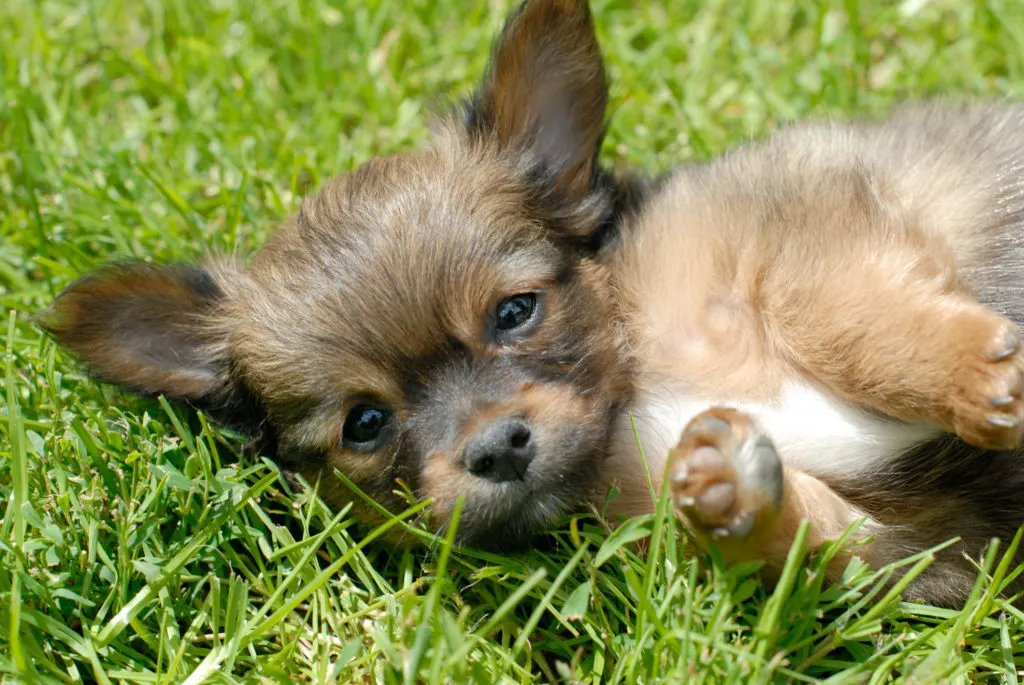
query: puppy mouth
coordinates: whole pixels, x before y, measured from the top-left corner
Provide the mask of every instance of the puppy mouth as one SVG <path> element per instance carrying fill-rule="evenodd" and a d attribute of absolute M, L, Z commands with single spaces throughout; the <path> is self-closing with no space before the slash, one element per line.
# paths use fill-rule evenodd
<path fill-rule="evenodd" d="M 457 541 L 460 546 L 502 553 L 520 553 L 532 548 L 531 542 L 537 534 L 573 508 L 556 495 L 549 494 L 525 493 L 516 499 L 513 511 L 497 516 L 492 515 L 469 519 L 470 511 L 464 512 Z"/>
<path fill-rule="evenodd" d="M 460 546 L 505 553 L 520 553 L 530 548 L 534 536 L 563 516 L 579 509 L 595 476 L 595 469 L 580 465 L 570 474 L 541 476 L 527 471 L 521 479 L 492 485 L 467 497 L 459 523 L 457 541 Z M 600 460 L 595 455 L 586 461 L 592 463 Z"/>

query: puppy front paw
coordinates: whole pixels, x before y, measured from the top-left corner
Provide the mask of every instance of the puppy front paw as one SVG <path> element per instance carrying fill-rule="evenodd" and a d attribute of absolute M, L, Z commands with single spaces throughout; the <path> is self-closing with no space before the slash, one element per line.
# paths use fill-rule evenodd
<path fill-rule="evenodd" d="M 687 426 L 678 444 L 669 454 L 666 474 L 677 511 L 696 534 L 716 540 L 726 539 L 741 540 L 748 537 L 758 524 L 777 513 L 782 505 L 783 472 L 781 462 L 771 440 L 759 430 L 751 418 L 741 412 L 727 408 L 712 408 L 695 417 Z"/>
<path fill-rule="evenodd" d="M 985 312 L 981 320 L 971 321 L 974 325 L 964 330 L 964 337 L 968 339 L 957 373 L 955 389 L 951 398 L 954 431 L 964 440 L 977 446 L 992 449 L 1011 449 L 1020 445 L 1024 432 L 1024 357 L 1019 330 L 1012 322 L 991 312 Z"/>

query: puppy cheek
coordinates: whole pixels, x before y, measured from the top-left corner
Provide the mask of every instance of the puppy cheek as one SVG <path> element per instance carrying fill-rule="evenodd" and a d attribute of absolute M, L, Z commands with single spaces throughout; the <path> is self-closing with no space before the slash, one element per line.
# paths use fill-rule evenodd
<path fill-rule="evenodd" d="M 442 450 L 435 450 L 426 456 L 421 474 L 420 498 L 433 500 L 430 510 L 431 527 L 436 530 L 449 522 L 459 494 L 464 494 L 467 499 L 472 498 L 475 488 L 479 487 L 478 480 L 466 472 L 452 455 Z"/>
<path fill-rule="evenodd" d="M 568 447 L 567 442 L 574 442 L 571 436 L 578 436 L 589 427 L 598 428 L 600 422 L 598 417 L 599 407 L 586 395 L 581 395 L 577 389 L 568 385 L 554 384 L 534 384 L 530 383 L 521 389 L 515 402 L 521 409 L 534 426 L 542 455 L 548 458 L 558 458 L 557 451 Z"/>

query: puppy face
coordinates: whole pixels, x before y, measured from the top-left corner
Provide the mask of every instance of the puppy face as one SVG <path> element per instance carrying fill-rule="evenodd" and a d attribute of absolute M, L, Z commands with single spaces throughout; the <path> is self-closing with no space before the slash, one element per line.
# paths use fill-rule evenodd
<path fill-rule="evenodd" d="M 260 398 L 277 433 L 279 453 L 301 470 L 325 466 L 339 469 L 379 499 L 389 503 L 399 478 L 419 496 L 434 498 L 433 520 L 443 524 L 459 493 L 467 497 L 460 529 L 469 541 L 517 541 L 578 498 L 592 484 L 615 409 L 624 396 L 622 366 L 610 320 L 603 269 L 523 178 L 495 159 L 493 149 L 454 145 L 399 157 L 375 160 L 324 188 L 260 254 L 230 302 L 233 330 L 230 353 L 236 376 Z"/>
<path fill-rule="evenodd" d="M 601 248 L 630 194 L 594 164 L 603 129 L 607 87 L 587 5 L 575 0 L 534 0 L 512 16 L 497 43 L 488 76 L 464 110 L 441 123 L 434 147 L 374 161 L 330 182 L 278 231 L 245 271 L 224 263 L 193 269 L 122 265 L 84 278 L 60 295 L 43 324 L 100 376 L 147 393 L 167 393 L 259 430 L 284 464 L 312 478 L 326 469 L 327 497 L 340 504 L 353 496 L 330 475 L 336 468 L 387 507 L 401 509 L 400 484 L 433 501 L 431 523 L 444 526 L 459 495 L 466 496 L 458 539 L 472 545 L 507 547 L 521 544 L 540 526 L 585 497 L 594 486 L 614 416 L 629 395 L 628 370 L 620 346 Z"/>

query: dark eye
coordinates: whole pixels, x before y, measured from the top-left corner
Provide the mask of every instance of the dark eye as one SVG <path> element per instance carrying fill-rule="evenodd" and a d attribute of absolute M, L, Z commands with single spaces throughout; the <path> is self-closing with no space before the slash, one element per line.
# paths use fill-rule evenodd
<path fill-rule="evenodd" d="M 524 293 L 512 296 L 502 301 L 498 306 L 496 312 L 496 329 L 500 332 L 509 331 L 520 327 L 531 319 L 536 309 L 537 301 L 536 295 L 532 293 Z"/>
<path fill-rule="evenodd" d="M 354 449 L 372 449 L 384 430 L 388 426 L 391 416 L 390 410 L 382 406 L 369 404 L 358 404 L 351 409 L 346 418 L 343 428 L 342 435 L 345 446 Z"/>

